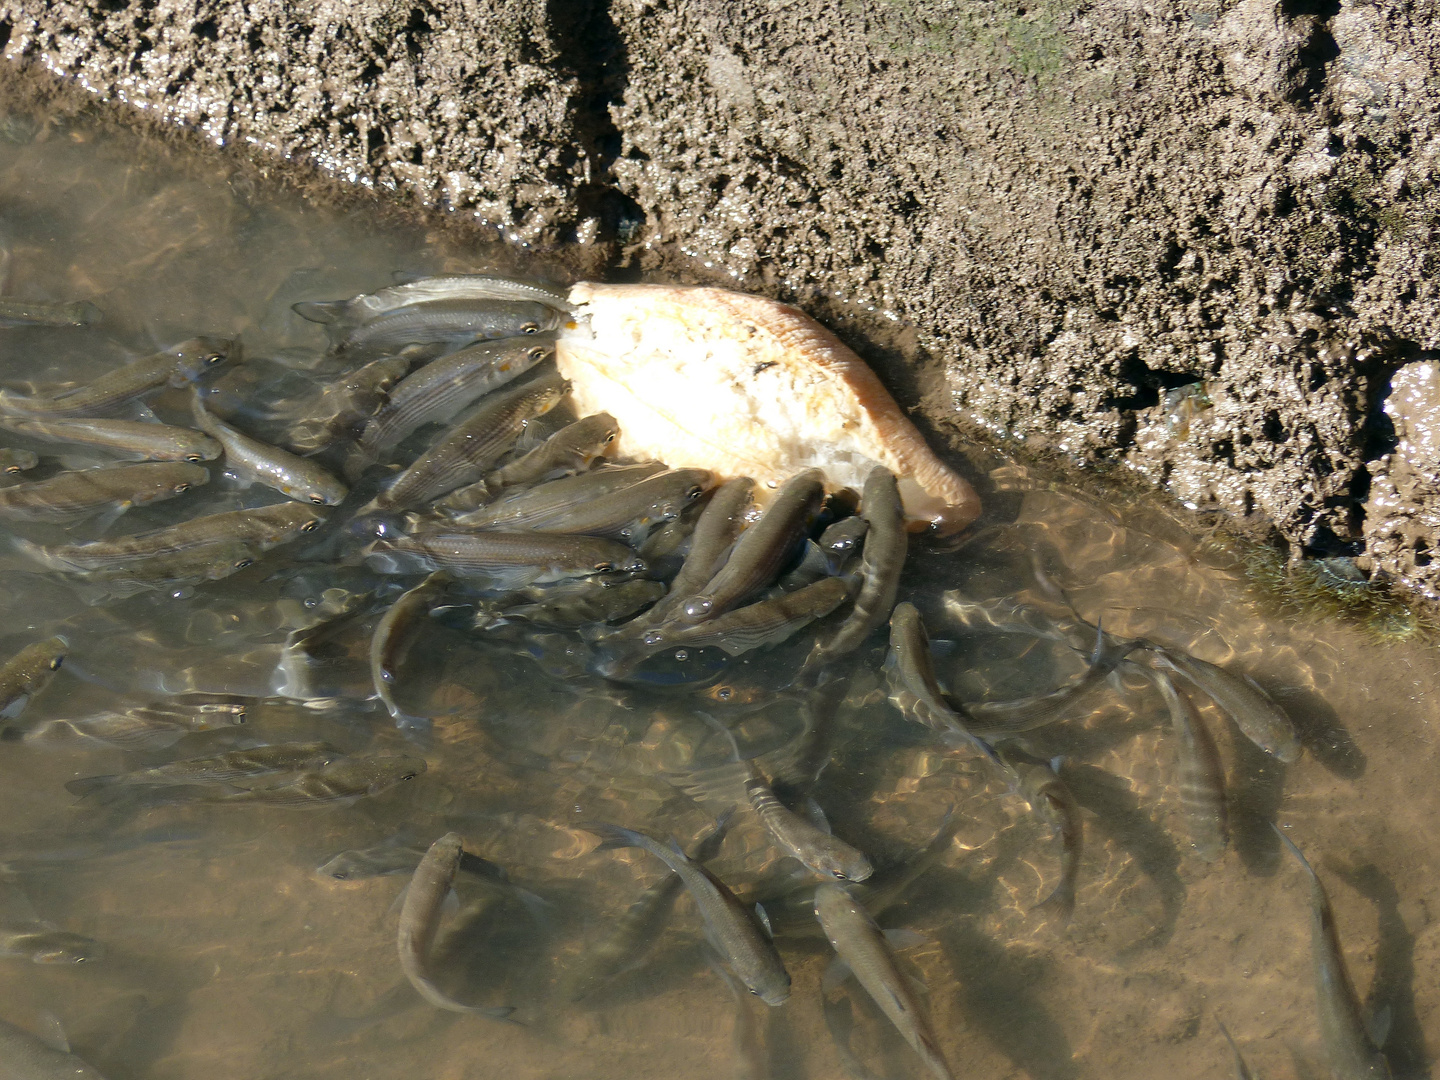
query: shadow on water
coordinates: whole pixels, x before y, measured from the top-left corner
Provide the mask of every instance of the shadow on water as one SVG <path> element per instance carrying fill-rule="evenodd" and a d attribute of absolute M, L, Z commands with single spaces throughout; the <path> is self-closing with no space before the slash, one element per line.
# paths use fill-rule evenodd
<path fill-rule="evenodd" d="M 1096 826 L 1134 859 L 1140 870 L 1154 882 L 1160 894 L 1163 914 L 1160 924 L 1133 945 L 1130 950 L 1163 945 L 1173 934 L 1186 893 L 1178 872 L 1182 854 L 1169 833 L 1155 821 L 1126 781 L 1094 766 L 1072 763 L 1065 769 L 1065 779 L 1079 804 L 1094 814 Z"/>
<path fill-rule="evenodd" d="M 956 974 L 960 1010 L 979 1031 L 1024 1074 L 1037 1080 L 1065 1080 L 1079 1075 L 1064 1029 L 1036 997 L 1033 988 L 1043 983 L 1048 966 L 1044 958 L 999 945 L 964 921 L 958 921 L 937 935 Z"/>
<path fill-rule="evenodd" d="M 1383 1048 L 1398 1080 L 1427 1077 L 1429 1057 L 1424 1030 L 1417 1014 L 1414 993 L 1415 968 L 1414 961 L 1415 936 L 1407 927 L 1399 909 L 1400 896 L 1391 878 L 1374 865 L 1344 866 L 1326 859 L 1326 867 L 1376 906 L 1378 914 L 1378 942 L 1376 947 L 1374 977 L 1366 1002 L 1370 1015 L 1387 1008 L 1392 1013 L 1389 1034 Z"/>
<path fill-rule="evenodd" d="M 1232 844 L 1248 871 L 1253 874 L 1269 877 L 1276 872 L 1280 857 L 1279 840 L 1270 825 L 1278 816 L 1285 792 L 1286 766 L 1238 733 L 1232 724 L 1230 728 L 1234 759 L 1229 778 L 1230 789 L 1228 804 Z"/>

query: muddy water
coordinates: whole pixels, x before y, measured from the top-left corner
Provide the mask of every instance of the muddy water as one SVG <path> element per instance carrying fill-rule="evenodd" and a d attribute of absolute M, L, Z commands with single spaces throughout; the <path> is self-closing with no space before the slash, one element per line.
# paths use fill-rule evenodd
<path fill-rule="evenodd" d="M 805 912 L 808 878 L 769 846 L 753 816 L 742 810 L 713 870 L 748 899 L 765 899 L 795 991 L 778 1010 L 734 994 L 704 960 L 698 915 L 685 897 L 641 964 L 598 992 L 571 1001 L 582 958 L 661 868 L 640 851 L 599 851 L 579 822 L 604 819 L 690 842 L 740 797 L 738 769 L 698 712 L 720 717 L 770 770 L 793 763 L 805 717 L 782 690 L 808 642 L 722 668 L 700 654 L 678 663 L 690 686 L 615 686 L 584 675 L 584 642 L 574 635 L 476 634 L 436 619 L 411 652 L 398 693 L 407 711 L 436 717 L 430 731 L 399 732 L 372 697 L 363 656 L 388 583 L 303 544 L 218 583 L 113 601 L 43 573 L 14 553 L 0 554 L 5 655 L 54 632 L 71 640 L 68 663 L 0 743 L 5 913 L 24 910 L 103 944 L 103 957 L 75 966 L 0 959 L 0 1017 L 34 1029 L 45 1012 L 60 1017 L 77 1052 L 111 1079 L 207 1077 L 920 1077 L 921 1064 L 852 982 L 821 991 L 830 951 Z M 954 547 L 914 551 L 901 592 L 924 612 L 944 680 L 963 699 L 1017 697 L 1064 683 L 1084 666 L 1071 650 L 1021 636 L 970 634 L 947 619 L 943 593 L 1053 601 L 1037 584 L 1037 566 L 1086 619 L 1252 674 L 1296 720 L 1307 752 L 1289 768 L 1265 756 L 1210 710 L 1231 781 L 1232 845 L 1218 864 L 1200 862 L 1184 839 L 1165 706 L 1145 680 L 1123 672 L 1063 724 L 1034 734 L 1032 751 L 1059 757 L 1087 828 L 1075 919 L 1063 928 L 1030 911 L 1058 880 L 1058 841 L 1003 784 L 905 721 L 885 698 L 880 637 L 855 657 L 831 733 L 834 758 L 813 793 L 836 829 L 887 871 L 911 864 L 954 808 L 956 835 L 880 920 L 925 936 L 903 955 L 957 1076 L 1062 1079 L 1234 1076 L 1215 1018 L 1225 1021 L 1258 1076 L 1324 1077 L 1310 973 L 1307 889 L 1267 825 L 1283 822 L 1323 875 L 1360 993 L 1392 1016 L 1388 1050 L 1397 1078 L 1427 1077 L 1440 1035 L 1440 889 L 1433 647 L 1416 641 L 1377 645 L 1351 628 L 1261 615 L 1234 564 L 1158 512 L 1048 485 L 999 460 L 985 460 L 998 482 L 983 520 Z M 242 337 L 248 360 L 220 379 L 237 403 L 304 393 L 323 366 L 324 334 L 289 311 L 295 300 L 341 297 L 388 283 L 393 270 L 547 272 L 507 252 L 460 252 L 436 237 L 266 197 L 220 166 L 183 161 L 125 138 L 12 116 L 0 142 L 0 227 L 10 256 L 5 296 L 93 300 L 107 316 L 94 328 L 0 330 L 0 383 L 20 387 L 76 380 L 199 332 Z M 289 809 L 74 798 L 65 782 L 259 743 L 321 738 L 350 753 L 423 753 L 425 774 L 350 805 Z M 513 1024 L 434 1010 L 404 983 L 393 944 L 403 875 L 337 882 L 315 872 L 335 852 L 391 841 L 422 846 L 452 828 L 526 892 L 463 879 L 439 951 L 437 979 L 455 998 L 516 1008 Z M 62 722 L 109 706 L 194 691 L 245 697 L 248 721 L 131 753 L 74 736 Z M 210 485 L 117 522 L 78 526 L 81 539 L 270 500 L 213 471 Z M 338 628 L 314 665 L 284 664 L 286 637 L 378 590 L 380 600 Z M 38 445 L 44 472 L 97 459 Z M 178 420 L 183 399 L 161 394 L 153 411 Z M 23 526 L 21 535 L 55 543 L 59 528 Z"/>

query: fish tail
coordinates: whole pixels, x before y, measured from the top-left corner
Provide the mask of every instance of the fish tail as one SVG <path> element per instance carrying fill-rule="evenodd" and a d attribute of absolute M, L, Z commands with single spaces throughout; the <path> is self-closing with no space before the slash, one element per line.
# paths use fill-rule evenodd
<path fill-rule="evenodd" d="M 1074 882 L 1062 881 L 1047 898 L 1035 906 L 1031 911 L 1057 917 L 1062 924 L 1068 923 L 1073 915 L 1076 903 Z"/>
<path fill-rule="evenodd" d="M 72 572 L 80 569 L 67 561 L 57 557 L 43 546 L 19 537 L 12 537 L 11 541 L 14 549 L 21 554 L 51 570 L 66 572 Z"/>
<path fill-rule="evenodd" d="M 613 850 L 619 848 L 657 846 L 653 840 L 633 830 L 609 823 L 588 821 L 580 823 L 579 827 L 600 837 L 603 841 L 596 850 Z"/>
<path fill-rule="evenodd" d="M 339 322 L 344 316 L 348 301 L 308 301 L 292 304 L 292 310 L 308 321 L 330 325 Z"/>
<path fill-rule="evenodd" d="M 112 788 L 119 780 L 119 775 L 104 775 L 91 777 L 80 778 L 69 781 L 65 784 L 66 790 L 72 794 L 82 798 Z"/>

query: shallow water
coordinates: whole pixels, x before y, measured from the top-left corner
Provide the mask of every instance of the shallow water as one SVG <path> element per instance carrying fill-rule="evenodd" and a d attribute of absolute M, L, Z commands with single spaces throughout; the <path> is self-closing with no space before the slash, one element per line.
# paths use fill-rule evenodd
<path fill-rule="evenodd" d="M 105 602 L 5 552 L 1 655 L 58 632 L 72 643 L 67 664 L 0 745 L 6 902 L 103 943 L 104 958 L 67 967 L 0 959 L 0 1017 L 28 1027 L 42 1011 L 61 1018 L 78 1053 L 109 1077 L 611 1077 L 921 1075 L 920 1063 L 854 984 L 822 994 L 829 949 L 804 910 L 811 880 L 778 855 L 745 809 L 712 869 L 746 897 L 766 899 L 795 991 L 778 1010 L 735 996 L 705 962 L 695 908 L 684 897 L 646 963 L 577 1004 L 566 994 L 582 954 L 660 871 L 642 851 L 599 851 L 579 822 L 604 819 L 689 842 L 740 798 L 738 769 L 698 712 L 719 716 L 770 770 L 790 762 L 804 720 L 792 699 L 774 694 L 808 649 L 807 637 L 686 688 L 632 688 L 581 676 L 577 636 L 470 635 L 437 620 L 412 650 L 399 695 L 407 710 L 437 717 L 430 733 L 398 731 L 371 694 L 364 649 L 381 604 L 369 605 L 329 643 L 317 668 L 282 667 L 285 637 L 388 582 L 301 543 L 219 583 Z M 1071 651 L 1017 636 L 968 634 L 947 620 L 940 594 L 1039 597 L 1037 562 L 1084 616 L 1120 636 L 1146 636 L 1253 675 L 1296 720 L 1307 752 L 1290 768 L 1265 756 L 1209 711 L 1231 778 L 1232 848 L 1213 866 L 1191 855 L 1179 815 L 1168 718 L 1145 680 L 1122 675 L 1063 725 L 1034 733 L 1035 752 L 1066 757 L 1063 773 L 1083 808 L 1087 833 L 1075 919 L 1064 929 L 1029 911 L 1056 883 L 1059 843 L 1005 787 L 910 724 L 884 699 L 882 634 L 857 655 L 833 732 L 834 758 L 813 792 L 837 830 L 885 868 L 914 857 L 955 807 L 956 838 L 880 921 L 925 935 L 905 956 L 956 1076 L 1053 1079 L 1233 1076 L 1216 1015 L 1231 1029 L 1257 1076 L 1321 1078 L 1304 882 L 1266 824 L 1283 822 L 1325 879 L 1360 993 L 1393 1014 L 1388 1051 L 1397 1078 L 1427 1077 L 1440 1033 L 1440 834 L 1434 783 L 1436 654 L 1420 641 L 1376 646 L 1348 627 L 1267 619 L 1248 598 L 1239 571 L 1162 513 L 1048 485 L 997 459 L 976 459 L 1000 481 L 983 519 L 949 551 L 915 546 L 901 593 L 924 612 L 945 679 L 962 699 L 1014 697 L 1060 684 L 1083 666 Z M 235 405 L 301 393 L 324 365 L 322 329 L 293 315 L 290 304 L 382 287 L 394 270 L 544 272 L 507 251 L 461 252 L 438 238 L 270 196 L 222 165 L 183 160 L 129 137 L 11 117 L 0 145 L 0 229 L 11 256 L 4 296 L 96 302 L 107 318 L 92 329 L 0 329 L 0 383 L 21 388 L 79 379 L 199 332 L 243 337 L 247 359 L 218 379 Z M 371 799 L 309 810 L 75 799 L 65 782 L 263 742 L 322 738 L 349 752 L 423 752 L 427 772 Z M 401 976 L 393 942 L 403 875 L 337 882 L 315 872 L 334 853 L 396 838 L 423 846 L 450 828 L 545 904 L 462 878 L 439 981 L 458 998 L 517 1007 L 516 1025 L 441 1012 L 423 1003 Z M 68 735 L 60 722 L 113 704 L 193 691 L 252 698 L 246 722 L 134 753 Z M 242 490 L 213 471 L 210 485 L 110 524 L 112 532 L 273 500 L 263 489 Z M 42 472 L 101 458 L 39 445 Z M 185 399 L 167 392 L 150 407 L 178 422 Z M 25 525 L 15 532 L 56 543 L 63 529 Z"/>

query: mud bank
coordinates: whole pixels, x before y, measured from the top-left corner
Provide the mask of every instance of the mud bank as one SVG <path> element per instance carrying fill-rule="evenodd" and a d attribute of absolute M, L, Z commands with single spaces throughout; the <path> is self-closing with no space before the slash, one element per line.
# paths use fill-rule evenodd
<path fill-rule="evenodd" d="M 1434 4 L 1190 0 L 1176 5 L 1022 3 L 922 4 L 891 0 L 611 0 L 414 0 L 294 5 L 105 0 L 97 4 L 10 0 L 0 3 L 0 37 L 8 61 L 70 77 L 146 122 L 181 123 L 206 140 L 435 208 L 537 251 L 578 244 L 598 272 L 657 270 L 797 300 L 856 341 L 930 420 L 1090 465 L 1124 464 L 1189 504 L 1272 522 L 1297 552 L 1358 555 L 1433 597 L 1440 594 L 1439 542 L 1440 302 L 1435 241 L 1440 224 L 1440 49 Z M 867 330 L 874 309 L 902 328 L 878 345 Z"/>

